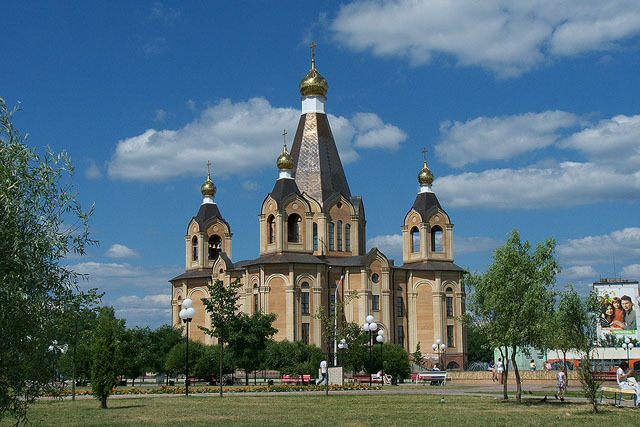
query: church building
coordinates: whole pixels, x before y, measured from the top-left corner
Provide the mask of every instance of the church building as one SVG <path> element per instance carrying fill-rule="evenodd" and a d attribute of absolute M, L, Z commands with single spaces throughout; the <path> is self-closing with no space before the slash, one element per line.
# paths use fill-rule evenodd
<path fill-rule="evenodd" d="M 412 353 L 420 342 L 422 353 L 437 361 L 437 352 L 431 353 L 431 346 L 437 340 L 446 345 L 446 369 L 462 368 L 467 364 L 465 328 L 458 318 L 464 311 L 464 290 L 460 282 L 464 270 L 453 262 L 453 224 L 432 190 L 433 175 L 427 166 L 426 158 L 418 174 L 419 190 L 412 205 L 408 199 L 406 217 L 397 219 L 403 236 L 403 258 L 400 266 L 376 248 L 366 249 L 366 225 L 364 203 L 360 196 L 352 195 L 331 130 L 325 108 L 328 83 L 316 69 L 313 52 L 311 68 L 298 85 L 303 100 L 300 118 L 290 152 L 285 144 L 276 162 L 279 172 L 272 189 L 259 208 L 259 256 L 253 260 L 232 261 L 232 221 L 224 218 L 214 199 L 216 188 L 209 175 L 201 188 L 203 199 L 197 214 L 190 220 L 185 237 L 185 272 L 172 279 L 172 325 L 180 326 L 179 314 L 184 299 L 192 298 L 196 312 L 190 329 L 191 338 L 211 345 L 215 341 L 196 326 L 210 326 L 210 320 L 200 299 L 208 297 L 206 285 L 216 279 L 228 284 L 238 278 L 242 284 L 240 301 L 241 309 L 248 314 L 258 311 L 277 313 L 275 340 L 304 341 L 325 348 L 321 338 L 320 320 L 312 316 L 320 310 L 327 312 L 335 301 L 350 301 L 344 308 L 345 320 L 363 325 L 368 315 L 373 315 L 376 323 L 384 330 L 387 341 L 401 345 Z M 413 185 L 410 181 L 399 185 Z"/>

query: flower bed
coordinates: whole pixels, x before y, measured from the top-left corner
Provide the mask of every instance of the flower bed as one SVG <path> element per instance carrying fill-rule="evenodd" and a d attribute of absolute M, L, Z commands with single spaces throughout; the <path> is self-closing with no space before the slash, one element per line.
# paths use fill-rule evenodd
<path fill-rule="evenodd" d="M 325 385 L 274 385 L 272 386 L 260 386 L 226 387 L 222 388 L 224 393 L 235 393 L 258 392 L 267 393 L 301 391 L 325 391 Z M 111 395 L 134 395 L 157 394 L 185 394 L 187 389 L 183 386 L 166 386 L 164 385 L 160 387 L 143 389 L 135 387 L 112 389 Z M 357 384 L 333 385 L 328 386 L 330 391 L 359 390 L 379 390 L 381 385 L 370 385 L 355 383 Z M 194 394 L 203 393 L 219 393 L 219 387 L 190 387 L 189 392 Z M 56 394 L 47 393 L 42 396 L 68 397 L 72 395 L 72 391 L 65 389 Z M 76 391 L 76 396 L 93 395 L 92 390 L 86 390 Z"/>

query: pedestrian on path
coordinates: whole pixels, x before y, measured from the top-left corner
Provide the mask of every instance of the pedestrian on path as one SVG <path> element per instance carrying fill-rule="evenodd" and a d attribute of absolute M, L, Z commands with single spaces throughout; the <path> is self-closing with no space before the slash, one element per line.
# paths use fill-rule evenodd
<path fill-rule="evenodd" d="M 557 384 L 558 390 L 556 394 L 555 393 L 555 398 L 558 399 L 559 394 L 560 396 L 560 400 L 564 402 L 564 397 L 566 390 L 567 382 L 567 378 L 566 367 L 563 367 L 561 371 L 559 371 L 558 375 Z"/>
<path fill-rule="evenodd" d="M 324 360 L 320 363 L 321 379 L 316 385 L 320 385 L 322 382 L 327 380 L 327 364 L 326 360 Z"/>

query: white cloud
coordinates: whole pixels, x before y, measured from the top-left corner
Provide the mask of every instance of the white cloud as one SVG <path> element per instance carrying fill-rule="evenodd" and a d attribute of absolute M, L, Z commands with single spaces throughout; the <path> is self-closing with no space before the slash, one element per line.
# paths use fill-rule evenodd
<path fill-rule="evenodd" d="M 131 249 L 124 245 L 118 244 L 114 244 L 106 251 L 106 256 L 113 258 L 126 258 L 137 257 L 138 253 L 134 250 Z"/>
<path fill-rule="evenodd" d="M 591 266 L 585 265 L 576 266 L 564 267 L 562 271 L 561 276 L 566 279 L 579 280 L 585 280 L 593 282 L 597 280 L 600 274 Z"/>
<path fill-rule="evenodd" d="M 181 15 L 181 11 L 178 9 L 169 7 L 165 7 L 163 3 L 159 2 L 154 2 L 152 5 L 149 17 L 150 20 L 158 22 L 164 25 L 170 25 Z"/>
<path fill-rule="evenodd" d="M 202 163 L 202 159 L 212 160 L 214 174 L 234 175 L 244 171 L 270 167 L 275 169 L 274 162 L 281 149 L 281 129 L 296 129 L 300 114 L 298 109 L 273 107 L 265 98 L 253 98 L 246 102 L 233 103 L 229 100 L 224 100 L 202 111 L 197 119 L 178 130 L 160 130 L 150 129 L 139 135 L 118 142 L 116 149 L 108 166 L 109 177 L 114 179 L 147 181 L 152 180 L 165 180 L 184 175 L 194 175 L 194 165 Z M 378 120 L 377 125 L 363 130 L 354 126 L 348 118 L 329 115 L 330 125 L 343 162 L 355 161 L 358 156 L 354 148 L 356 141 L 364 148 L 391 148 L 397 146 L 402 131 L 396 127 L 384 123 L 374 114 L 364 114 L 372 121 Z M 361 122 L 360 115 L 356 114 L 354 120 Z M 264 155 L 271 152 L 274 156 Z M 364 137 L 369 131 L 369 138 Z"/>
<path fill-rule="evenodd" d="M 158 109 L 156 110 L 155 111 L 155 115 L 153 120 L 156 122 L 164 122 L 167 118 L 169 115 L 170 114 L 166 111 L 162 109 Z"/>
<path fill-rule="evenodd" d="M 371 50 L 374 55 L 404 57 L 414 64 L 425 64 L 438 55 L 452 56 L 461 66 L 479 66 L 503 76 L 519 75 L 549 60 L 588 52 L 612 49 L 640 32 L 640 9 L 638 3 L 624 0 L 578 0 L 559 2 L 552 0 L 541 0 L 521 2 L 506 2 L 502 0 L 460 0 L 455 2 L 435 0 L 360 0 L 342 6 L 331 26 L 337 40 L 355 51 Z"/>
<path fill-rule="evenodd" d="M 103 176 L 102 172 L 96 164 L 94 160 L 92 159 L 88 159 L 88 165 L 86 169 L 85 170 L 85 176 L 90 179 L 101 179 Z"/>
<path fill-rule="evenodd" d="M 389 258 L 401 261 L 403 252 L 402 247 L 402 235 L 398 234 L 394 234 L 392 235 L 383 235 L 377 236 L 370 238 L 367 242 L 367 246 L 368 250 L 375 247 L 377 248 Z"/>
<path fill-rule="evenodd" d="M 612 264 L 615 256 L 615 262 L 623 263 L 636 260 L 640 258 L 640 228 L 625 228 L 606 235 L 587 236 L 579 239 L 570 239 L 558 245 L 557 250 L 558 258 L 563 264 L 578 265 L 590 265 Z"/>
<path fill-rule="evenodd" d="M 558 145 L 563 148 L 572 148 L 584 152 L 593 161 L 599 164 L 614 166 L 617 170 L 632 172 L 640 170 L 640 115 L 631 116 L 619 115 L 609 119 L 601 120 L 598 124 L 587 128 L 567 138 Z"/>
<path fill-rule="evenodd" d="M 257 183 L 252 181 L 245 181 L 244 183 L 243 181 L 242 187 L 244 190 L 251 191 L 256 191 L 259 187 Z"/>
<path fill-rule="evenodd" d="M 126 318 L 128 326 L 149 326 L 156 327 L 170 322 L 170 296 L 171 284 L 167 281 L 183 272 L 185 268 L 176 266 L 159 266 L 145 267 L 122 263 L 84 262 L 65 266 L 68 268 L 79 273 L 88 274 L 88 280 L 79 282 L 80 287 L 84 289 L 97 287 L 100 292 L 104 292 L 103 304 L 114 306 L 117 316 Z"/>
<path fill-rule="evenodd" d="M 487 252 L 488 253 L 492 253 L 494 249 L 504 244 L 505 242 L 486 237 L 459 237 L 454 234 L 453 243 L 454 255 L 459 255 L 463 254 Z"/>
<path fill-rule="evenodd" d="M 165 51 L 168 45 L 165 37 L 159 36 L 151 39 L 146 42 L 143 46 L 143 50 L 146 56 L 153 56 L 161 53 Z"/>
<path fill-rule="evenodd" d="M 504 160 L 534 150 L 546 147 L 554 143 L 559 137 L 558 131 L 576 125 L 579 120 L 576 115 L 561 111 L 546 111 L 541 113 L 528 113 L 512 116 L 490 117 L 480 117 L 472 119 L 464 123 L 458 121 L 441 123 L 440 130 L 442 141 L 435 148 L 436 155 L 445 162 L 455 167 L 460 167 L 470 163 L 480 162 L 486 160 Z"/>
<path fill-rule="evenodd" d="M 187 108 L 193 112 L 195 112 L 197 109 L 197 105 L 195 101 L 190 99 L 186 101 L 186 104 Z"/>
<path fill-rule="evenodd" d="M 384 124 L 380 118 L 376 114 L 370 113 L 357 113 L 354 117 L 352 121 L 359 133 L 354 143 L 355 147 L 368 148 L 386 148 L 392 150 L 397 150 L 401 142 L 405 141 L 407 137 L 406 133 L 397 127 L 389 124 Z"/>
<path fill-rule="evenodd" d="M 494 169 L 476 173 L 469 172 L 458 175 L 451 175 L 436 179 L 433 187 L 444 205 L 456 208 L 531 209 L 562 207 L 616 200 L 636 200 L 640 189 L 640 171 L 631 174 L 623 173 L 612 168 L 591 163 L 562 162 L 555 167 L 543 168 L 533 166 L 521 169 Z"/>
<path fill-rule="evenodd" d="M 621 272 L 621 277 L 625 279 L 632 280 L 640 280 L 640 264 L 631 264 L 624 267 Z"/>

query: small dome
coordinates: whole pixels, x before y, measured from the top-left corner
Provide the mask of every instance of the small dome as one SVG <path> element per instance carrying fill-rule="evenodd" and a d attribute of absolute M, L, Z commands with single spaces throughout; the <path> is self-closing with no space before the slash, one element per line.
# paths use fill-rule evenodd
<path fill-rule="evenodd" d="M 208 174 L 207 178 L 201 187 L 201 192 L 204 198 L 205 197 L 209 197 L 213 198 L 216 192 L 216 188 L 215 184 L 211 181 L 210 176 L 210 174 Z"/>
<path fill-rule="evenodd" d="M 427 166 L 427 163 L 425 159 L 423 169 L 419 172 L 418 177 L 418 181 L 420 185 L 424 185 L 431 186 L 433 182 L 434 177 L 432 172 L 431 172 Z"/>
<path fill-rule="evenodd" d="M 328 90 L 328 84 L 325 78 L 316 70 L 315 65 L 315 61 L 312 62 L 312 67 L 308 73 L 304 76 L 300 82 L 299 87 L 300 92 L 302 96 L 325 96 Z"/>
<path fill-rule="evenodd" d="M 278 158 L 276 163 L 279 170 L 284 171 L 288 171 L 293 170 L 294 165 L 293 160 L 291 156 L 288 152 L 286 147 L 286 143 L 285 143 L 281 154 Z"/>

